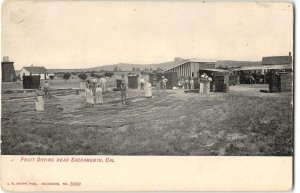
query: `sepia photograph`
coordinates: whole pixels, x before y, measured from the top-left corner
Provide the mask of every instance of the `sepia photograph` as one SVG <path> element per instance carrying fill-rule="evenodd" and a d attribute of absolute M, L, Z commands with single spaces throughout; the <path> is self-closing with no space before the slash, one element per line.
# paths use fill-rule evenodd
<path fill-rule="evenodd" d="M 1 155 L 116 155 L 139 156 L 293 156 L 294 148 L 294 12 L 292 2 L 238 2 L 176 1 L 172 2 L 134 1 L 17 1 L 13 0 L 2 3 L 1 55 Z"/>

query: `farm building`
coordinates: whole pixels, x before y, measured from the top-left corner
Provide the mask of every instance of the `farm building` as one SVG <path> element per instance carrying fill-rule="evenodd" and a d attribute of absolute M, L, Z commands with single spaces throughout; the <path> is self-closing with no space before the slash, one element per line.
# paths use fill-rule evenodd
<path fill-rule="evenodd" d="M 241 71 L 247 71 L 253 73 L 259 73 L 264 74 L 264 73 L 269 71 L 272 70 L 287 71 L 291 71 L 292 69 L 292 65 L 263 65 L 259 66 L 248 66 L 242 67 L 234 70 L 232 70 L 236 72 Z"/>
<path fill-rule="evenodd" d="M 162 83 L 161 81 L 163 76 L 169 81 L 166 84 L 166 89 L 173 89 L 173 87 L 177 87 L 178 85 L 178 77 L 177 72 L 165 72 L 163 73 L 153 73 L 149 74 L 149 80 L 152 86 L 155 87 L 160 88 L 162 87 Z"/>
<path fill-rule="evenodd" d="M 5 82 L 11 82 L 15 81 L 16 76 L 14 68 L 14 62 L 9 61 L 9 57 L 8 56 L 4 56 L 3 59 L 2 63 L 1 61 L 2 73 L 2 81 Z"/>
<path fill-rule="evenodd" d="M 269 85 L 269 92 L 273 93 L 274 92 L 291 92 L 293 89 L 293 73 L 291 72 L 281 72 L 279 73 L 272 73 L 270 78 Z"/>
<path fill-rule="evenodd" d="M 216 61 L 214 60 L 193 59 L 189 59 L 187 60 L 180 61 L 176 60 L 174 61 L 175 65 L 171 68 L 164 71 L 167 72 L 177 72 L 178 76 L 181 77 L 188 77 L 195 78 L 199 76 L 198 73 L 200 69 L 214 69 L 215 67 Z"/>
<path fill-rule="evenodd" d="M 291 65 L 292 63 L 292 58 L 291 53 L 290 51 L 288 56 L 277 56 L 263 57 L 262 60 L 262 65 Z"/>
<path fill-rule="evenodd" d="M 210 91 L 217 92 L 229 92 L 229 71 L 220 69 L 199 69 L 198 73 L 200 77 L 203 73 L 204 73 L 208 75 L 208 76 L 212 78 L 212 81 L 210 85 Z"/>
<path fill-rule="evenodd" d="M 234 74 L 239 74 L 241 83 L 247 83 L 251 82 L 250 79 L 253 79 L 254 83 L 267 83 L 271 72 L 292 72 L 292 57 L 290 52 L 288 56 L 279 56 L 263 57 L 262 60 L 262 65 L 258 66 L 246 66 L 233 70 Z"/>
<path fill-rule="evenodd" d="M 40 76 L 40 79 L 49 79 L 49 75 L 46 68 L 41 66 L 35 66 L 31 65 L 30 67 L 23 67 L 21 71 L 20 72 L 20 76 L 21 80 L 23 80 L 23 76 Z"/>

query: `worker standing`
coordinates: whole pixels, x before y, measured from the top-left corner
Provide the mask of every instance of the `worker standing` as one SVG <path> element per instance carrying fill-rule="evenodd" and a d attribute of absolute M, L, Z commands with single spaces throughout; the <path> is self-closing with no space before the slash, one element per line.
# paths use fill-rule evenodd
<path fill-rule="evenodd" d="M 152 86 L 150 82 L 146 80 L 145 85 L 145 96 L 148 98 L 152 98 L 152 89 L 151 91 L 152 87 Z"/>
<path fill-rule="evenodd" d="M 89 107 L 94 105 L 93 92 L 93 86 L 90 84 L 88 84 L 88 87 L 86 89 L 86 103 L 88 107 L 89 105 Z"/>
<path fill-rule="evenodd" d="M 92 87 L 93 93 L 95 93 L 96 87 L 96 81 L 97 81 L 95 77 L 93 77 L 92 80 Z"/>
<path fill-rule="evenodd" d="M 98 84 L 96 90 L 95 97 L 96 95 L 95 104 L 103 104 L 102 92 L 103 92 L 102 88 L 100 84 Z"/>
<path fill-rule="evenodd" d="M 44 110 L 44 103 L 43 94 L 40 86 L 39 89 L 36 90 L 35 97 L 36 111 L 39 112 L 43 112 Z"/>
<path fill-rule="evenodd" d="M 204 84 L 205 74 L 202 74 L 200 77 L 199 81 L 200 85 L 199 93 L 202 94 L 204 93 Z"/>
<path fill-rule="evenodd" d="M 162 80 L 160 80 L 158 81 L 156 86 L 157 90 L 161 90 L 162 86 L 161 88 L 162 82 Z"/>
<path fill-rule="evenodd" d="M 193 78 L 191 78 L 190 83 L 190 89 L 194 90 L 194 82 Z"/>
<path fill-rule="evenodd" d="M 140 89 L 143 90 L 144 90 L 145 83 L 145 79 L 146 78 L 142 77 L 140 79 Z M 147 84 L 147 83 L 146 82 L 146 84 Z"/>
<path fill-rule="evenodd" d="M 189 80 L 187 79 L 185 79 L 185 89 L 189 90 Z"/>
<path fill-rule="evenodd" d="M 104 75 L 102 75 L 100 79 L 100 84 L 102 88 L 102 91 L 105 92 L 106 90 L 106 80 Z"/>
<path fill-rule="evenodd" d="M 122 75 L 120 90 L 121 90 L 121 98 L 122 104 L 128 104 L 127 97 L 127 88 L 126 84 L 125 75 Z"/>
<path fill-rule="evenodd" d="M 182 89 L 182 84 L 180 79 L 178 82 L 178 88 L 181 89 Z"/>
<path fill-rule="evenodd" d="M 209 94 L 210 92 L 210 82 L 212 81 L 212 77 L 211 79 L 208 75 L 207 78 L 207 82 L 206 89 L 206 93 Z"/>
<path fill-rule="evenodd" d="M 47 96 L 48 98 L 49 94 L 49 84 L 46 80 L 43 86 L 44 92 L 46 97 Z"/>
<path fill-rule="evenodd" d="M 204 94 L 207 94 L 208 92 L 208 88 L 207 90 L 208 86 L 208 77 L 205 73 L 204 78 L 204 85 L 203 90 Z"/>
<path fill-rule="evenodd" d="M 166 79 L 163 75 L 162 77 L 162 90 L 166 90 L 166 85 L 168 81 L 168 79 Z"/>

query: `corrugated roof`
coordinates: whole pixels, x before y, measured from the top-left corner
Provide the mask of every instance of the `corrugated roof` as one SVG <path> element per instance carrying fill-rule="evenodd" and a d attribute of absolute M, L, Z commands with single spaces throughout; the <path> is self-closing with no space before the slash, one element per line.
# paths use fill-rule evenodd
<path fill-rule="evenodd" d="M 291 64 L 292 62 L 292 56 L 272 56 L 270 57 L 263 57 L 262 60 L 262 65 L 272 65 L 287 64 Z"/>
<path fill-rule="evenodd" d="M 39 66 L 32 66 L 28 67 L 22 67 L 31 73 L 34 74 L 43 74 L 47 72 L 47 69 L 45 67 Z"/>
<path fill-rule="evenodd" d="M 194 58 L 190 59 L 187 59 L 183 61 L 174 61 L 174 65 L 171 66 L 173 67 L 166 69 L 168 70 L 164 70 L 167 71 L 174 68 L 179 66 L 188 62 L 197 62 L 210 63 L 214 63 L 217 61 L 215 60 L 203 59 L 199 59 Z"/>
<path fill-rule="evenodd" d="M 203 68 L 198 69 L 201 70 L 206 71 L 219 72 L 230 72 L 227 70 L 219 69 L 215 69 Z"/>
<path fill-rule="evenodd" d="M 236 69 L 233 71 L 240 71 L 255 70 L 269 70 L 284 69 L 292 69 L 292 65 L 264 65 L 264 66 L 262 65 L 260 66 L 247 66 Z"/>

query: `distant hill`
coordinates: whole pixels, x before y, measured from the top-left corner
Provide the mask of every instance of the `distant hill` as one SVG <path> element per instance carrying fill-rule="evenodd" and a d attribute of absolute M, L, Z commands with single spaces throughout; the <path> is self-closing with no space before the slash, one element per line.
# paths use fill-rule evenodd
<path fill-rule="evenodd" d="M 146 69 L 151 70 L 149 69 L 156 70 L 159 68 L 163 70 L 165 70 L 172 67 L 176 65 L 175 61 L 171 61 L 169 62 L 160 63 L 154 64 L 139 64 L 121 63 L 101 66 L 89 68 L 75 69 L 48 69 L 49 73 L 54 73 L 63 72 L 61 73 L 69 72 L 69 73 L 74 72 L 78 72 L 99 71 L 115 71 L 116 67 L 118 70 L 125 71 L 132 71 L 134 67 L 135 69 L 139 68 L 141 70 L 139 71 L 144 71 Z M 242 61 L 224 60 L 220 60 L 216 62 L 216 67 L 225 67 L 232 68 L 246 66 L 256 66 L 261 65 L 261 61 Z"/>
<path fill-rule="evenodd" d="M 132 71 L 133 68 L 138 68 L 142 71 L 146 69 L 151 70 L 149 69 L 156 70 L 159 68 L 164 70 L 173 66 L 174 64 L 173 60 L 172 62 L 168 62 L 153 64 L 139 64 L 121 63 L 110 65 L 100 66 L 98 67 L 88 68 L 85 70 L 92 71 L 98 71 L 102 70 L 107 71 L 113 71 L 117 68 L 122 70 L 123 71 Z"/>

